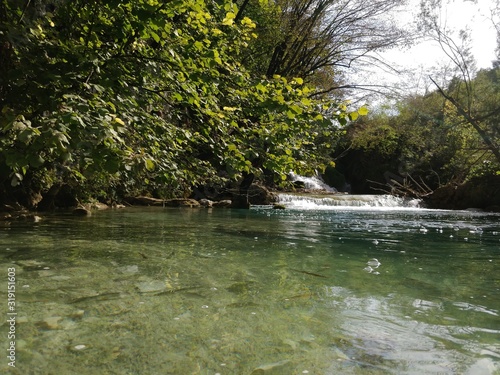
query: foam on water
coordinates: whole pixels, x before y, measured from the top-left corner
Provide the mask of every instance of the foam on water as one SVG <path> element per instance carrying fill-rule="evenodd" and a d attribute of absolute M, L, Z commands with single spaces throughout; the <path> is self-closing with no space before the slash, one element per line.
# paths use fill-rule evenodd
<path fill-rule="evenodd" d="M 326 196 L 291 194 L 280 194 L 278 197 L 279 202 L 287 207 L 292 209 L 313 210 L 357 209 L 376 209 L 380 210 L 397 209 L 410 209 L 412 210 L 420 208 L 420 200 L 414 199 L 406 199 L 389 195 L 360 195 L 334 194 Z"/>
<path fill-rule="evenodd" d="M 334 193 L 338 191 L 336 189 L 328 185 L 323 181 L 322 181 L 320 177 L 315 176 L 311 177 L 307 177 L 298 175 L 292 172 L 291 171 L 289 175 L 292 181 L 298 181 L 304 183 L 304 188 L 311 190 L 319 190 Z"/>

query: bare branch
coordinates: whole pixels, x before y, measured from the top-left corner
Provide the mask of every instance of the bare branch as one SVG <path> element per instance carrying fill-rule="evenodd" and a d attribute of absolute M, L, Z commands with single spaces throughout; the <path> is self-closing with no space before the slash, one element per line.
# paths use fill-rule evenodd
<path fill-rule="evenodd" d="M 432 77 L 429 77 L 434 84 L 437 88 L 440 94 L 454 106 L 457 111 L 459 115 L 463 116 L 467 123 L 471 125 L 477 132 L 481 137 L 483 141 L 488 147 L 491 152 L 495 155 L 496 159 L 500 162 L 500 148 L 492 142 L 492 137 L 486 132 L 481 125 L 480 121 L 473 117 L 470 112 L 463 108 L 459 102 L 455 98 L 451 96 L 442 89 L 435 81 Z"/>

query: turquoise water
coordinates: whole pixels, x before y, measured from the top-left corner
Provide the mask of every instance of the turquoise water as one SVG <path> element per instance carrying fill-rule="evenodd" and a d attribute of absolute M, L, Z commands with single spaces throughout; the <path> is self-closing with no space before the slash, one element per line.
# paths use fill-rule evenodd
<path fill-rule="evenodd" d="M 0 228 L 0 257 L 3 285 L 7 287 L 8 269 L 15 268 L 15 368 L 10 367 L 8 357 L 2 356 L 0 372 L 18 374 L 398 374 L 500 374 L 500 216 L 473 212 L 430 211 L 409 207 L 320 207 L 317 202 L 311 207 L 283 210 L 257 207 L 250 210 L 133 208 L 95 212 L 90 218 L 51 214 L 38 223 L 13 222 Z M 4 353 L 8 351 L 7 296 L 4 291 L 2 337 Z"/>

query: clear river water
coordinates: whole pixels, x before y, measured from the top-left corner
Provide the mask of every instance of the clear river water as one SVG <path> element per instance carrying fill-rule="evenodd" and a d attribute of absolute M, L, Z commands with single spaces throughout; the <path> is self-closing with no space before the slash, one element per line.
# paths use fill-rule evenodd
<path fill-rule="evenodd" d="M 65 213 L 47 215 L 38 223 L 17 221 L 0 226 L 0 259 L 3 290 L 2 308 L 0 374 L 146 374 L 220 374 L 500 374 L 500 215 L 468 211 L 438 211 L 418 208 L 416 202 L 403 202 L 390 197 L 320 196 L 280 196 L 286 210 L 258 206 L 248 210 L 214 209 L 134 208 L 94 212 L 90 217 L 76 217 Z M 9 275 L 15 278 L 15 293 L 10 293 L 14 304 L 8 304 L 7 294 Z M 15 325 L 8 323 L 14 315 Z"/>

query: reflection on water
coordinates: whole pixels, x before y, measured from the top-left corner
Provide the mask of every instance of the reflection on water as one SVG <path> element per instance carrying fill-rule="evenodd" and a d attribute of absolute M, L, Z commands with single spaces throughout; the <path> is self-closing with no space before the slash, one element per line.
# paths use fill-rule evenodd
<path fill-rule="evenodd" d="M 420 210 L 387 211 L 347 210 L 274 210 L 262 207 L 247 211 L 231 210 L 151 209 L 139 208 L 99 212 L 85 219 L 61 215 L 49 216 L 39 223 L 13 223 L 0 231 L 0 257 L 5 281 L 8 267 L 16 267 L 17 284 L 16 369 L 9 369 L 5 358 L 0 364 L 0 372 L 19 374 L 481 374 L 500 373 L 500 278 L 497 271 L 500 258 L 500 227 L 498 216 L 475 213 Z M 4 322 L 0 334 L 6 339 L 8 327 Z"/>

